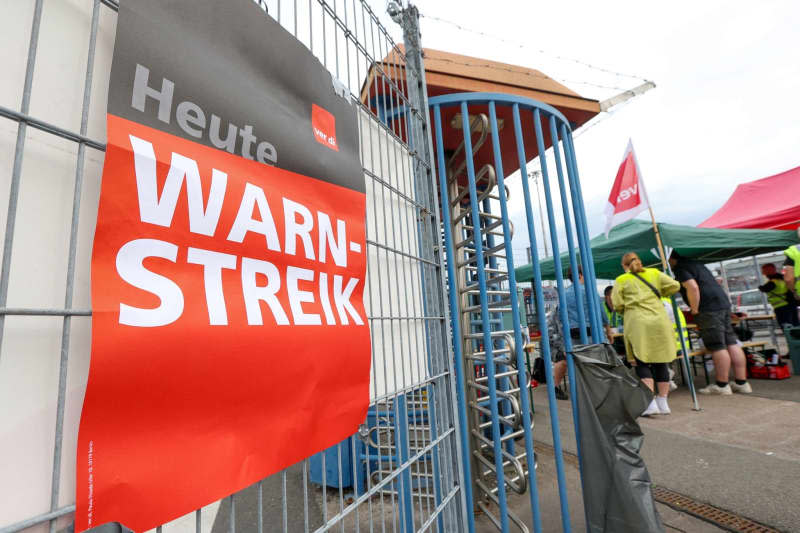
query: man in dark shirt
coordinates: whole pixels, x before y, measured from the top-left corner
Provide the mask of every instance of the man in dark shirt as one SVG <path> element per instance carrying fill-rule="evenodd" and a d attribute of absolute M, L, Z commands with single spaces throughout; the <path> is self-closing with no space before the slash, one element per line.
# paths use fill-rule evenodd
<path fill-rule="evenodd" d="M 711 353 L 716 371 L 716 382 L 698 391 L 703 394 L 729 395 L 733 392 L 752 393 L 752 388 L 747 381 L 746 370 L 746 358 L 731 325 L 730 306 L 729 298 L 708 269 L 702 264 L 682 257 L 675 250 L 668 259 L 677 280 L 681 283 L 681 291 L 684 301 L 688 303 L 693 314 L 705 347 Z M 731 365 L 733 368 L 735 383 L 728 384 Z"/>
<path fill-rule="evenodd" d="M 774 264 L 769 263 L 762 265 L 761 270 L 767 281 L 758 287 L 759 291 L 766 293 L 770 304 L 773 308 L 777 320 L 781 327 L 785 325 L 795 326 L 800 325 L 800 321 L 798 321 L 797 304 L 793 295 L 786 283 L 782 274 L 778 273 Z"/>

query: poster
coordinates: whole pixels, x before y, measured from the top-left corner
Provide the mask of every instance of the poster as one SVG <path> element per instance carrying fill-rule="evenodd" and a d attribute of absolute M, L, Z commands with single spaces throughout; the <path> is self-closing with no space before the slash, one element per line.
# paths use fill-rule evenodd
<path fill-rule="evenodd" d="M 76 528 L 79 532 L 114 520 L 138 532 L 148 529 L 233 493 L 345 438 L 364 420 L 369 400 L 370 336 L 362 298 L 366 272 L 365 185 L 359 158 L 355 107 L 336 91 L 330 74 L 309 51 L 250 0 L 139 0 L 121 2 L 109 91 L 106 152 L 92 262 L 92 356 L 78 439 Z"/>

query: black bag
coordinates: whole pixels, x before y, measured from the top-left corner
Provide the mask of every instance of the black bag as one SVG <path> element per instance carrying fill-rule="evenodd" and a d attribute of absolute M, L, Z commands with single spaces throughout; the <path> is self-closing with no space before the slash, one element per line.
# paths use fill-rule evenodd
<path fill-rule="evenodd" d="M 741 321 L 737 326 L 733 328 L 736 335 L 740 341 L 745 342 L 749 341 L 753 338 L 754 334 L 752 330 L 748 326 L 746 321 Z"/>
<path fill-rule="evenodd" d="M 583 458 L 583 473 L 585 482 L 584 503 L 587 522 L 586 533 L 616 533 L 620 532 L 661 533 L 665 530 L 652 495 L 650 475 L 640 454 L 644 435 L 636 420 L 651 402 L 652 394 L 631 370 L 626 369 L 609 345 L 596 344 L 577 347 L 573 352 L 578 420 Z"/>

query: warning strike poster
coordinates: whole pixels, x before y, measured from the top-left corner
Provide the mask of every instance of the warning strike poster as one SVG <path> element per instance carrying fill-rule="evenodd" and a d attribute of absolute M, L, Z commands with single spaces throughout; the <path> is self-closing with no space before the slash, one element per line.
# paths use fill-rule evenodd
<path fill-rule="evenodd" d="M 92 358 L 78 441 L 76 529 L 80 531 L 113 521 L 137 531 L 147 530 L 239 490 L 345 438 L 363 421 L 368 405 L 370 339 L 363 301 L 366 265 L 365 184 L 359 161 L 355 106 L 335 92 L 332 77 L 314 56 L 250 0 L 138 0 L 121 2 L 109 92 L 106 154 L 92 262 Z"/>

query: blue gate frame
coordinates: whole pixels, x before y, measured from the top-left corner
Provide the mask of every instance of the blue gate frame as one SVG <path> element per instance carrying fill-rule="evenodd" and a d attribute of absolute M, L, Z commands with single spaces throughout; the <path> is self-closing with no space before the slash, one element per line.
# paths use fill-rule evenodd
<path fill-rule="evenodd" d="M 434 97 L 428 102 L 433 114 L 438 173 L 447 260 L 450 312 L 458 393 L 458 413 L 462 420 L 460 431 L 465 479 L 480 477 L 474 470 L 484 466 L 470 459 L 476 453 L 472 437 L 487 443 L 486 432 L 469 428 L 467 421 L 470 381 L 475 374 L 474 357 L 465 359 L 465 351 L 475 351 L 476 337 L 483 341 L 477 352 L 484 362 L 487 378 L 490 433 L 496 477 L 496 498 L 486 495 L 495 502 L 498 516 L 492 516 L 470 486 L 464 486 L 468 510 L 478 506 L 488 514 L 500 531 L 507 532 L 512 522 L 523 531 L 528 528 L 508 510 L 506 488 L 519 491 L 519 479 L 510 480 L 506 472 L 503 445 L 512 450 L 516 439 L 504 440 L 503 435 L 507 430 L 504 415 L 508 383 L 496 376 L 505 376 L 508 363 L 515 368 L 521 413 L 525 455 L 528 465 L 534 464 L 531 403 L 523 344 L 524 336 L 518 312 L 519 306 L 511 241 L 512 235 L 498 121 L 498 108 L 513 117 L 514 139 L 523 191 L 527 234 L 531 246 L 535 289 L 542 284 L 528 179 L 525 142 L 534 142 L 540 161 L 555 268 L 560 318 L 564 331 L 570 331 L 565 302 L 567 289 L 562 274 L 557 226 L 561 223 L 565 226 L 573 286 L 578 284 L 578 264 L 582 265 L 588 291 L 582 291 L 587 299 L 577 298 L 581 342 L 601 342 L 601 313 L 594 270 L 570 124 L 564 115 L 551 106 L 526 98 L 494 93 L 467 93 Z M 459 112 L 463 141 L 458 150 L 464 155 L 468 191 L 458 188 L 458 176 L 448 175 L 451 161 L 446 161 L 442 120 L 442 110 L 455 106 Z M 477 130 L 469 112 L 487 109 L 496 182 L 476 179 L 472 134 Z M 568 533 L 571 529 L 558 417 L 551 365 L 545 364 L 563 530 Z M 546 119 L 553 151 L 562 213 L 556 219 L 547 162 L 542 122 Z M 455 237 L 472 237 L 467 261 L 475 266 L 473 275 L 469 273 L 469 287 L 477 286 L 478 290 L 468 291 L 460 285 L 457 269 L 466 260 L 457 253 Z M 498 342 L 492 322 L 504 304 L 510 304 L 513 318 L 513 341 Z M 567 334 L 564 339 L 575 429 L 580 462 L 580 438 L 571 339 Z M 550 361 L 550 346 L 542 290 L 535 290 L 535 299 L 541 337 L 540 352 L 545 361 Z M 541 527 L 535 467 L 527 470 L 533 530 L 539 532 Z M 460 298 L 464 292 L 472 292 L 474 301 L 479 301 L 480 319 L 461 322 L 463 302 Z M 460 230 L 448 224 L 449 215 L 464 207 L 457 220 L 470 220 L 472 225 Z M 454 203 L 469 197 L 469 206 L 453 206 L 449 192 L 454 186 L 459 193 Z M 497 255 L 486 256 L 487 250 L 496 254 L 504 251 L 505 274 L 498 268 Z M 499 292 L 505 280 L 508 285 L 508 300 L 498 305 Z M 533 128 L 523 131 L 523 114 L 532 117 Z M 492 215 L 490 198 L 499 204 L 500 216 Z M 590 324 L 584 323 L 583 306 L 588 306 Z M 506 357 L 492 352 L 513 352 Z M 501 247 L 496 244 L 497 237 L 503 238 Z M 470 520 L 470 532 L 474 531 L 474 520 Z M 497 196 L 489 196 L 495 187 Z M 502 235 L 496 231 L 502 225 Z"/>

